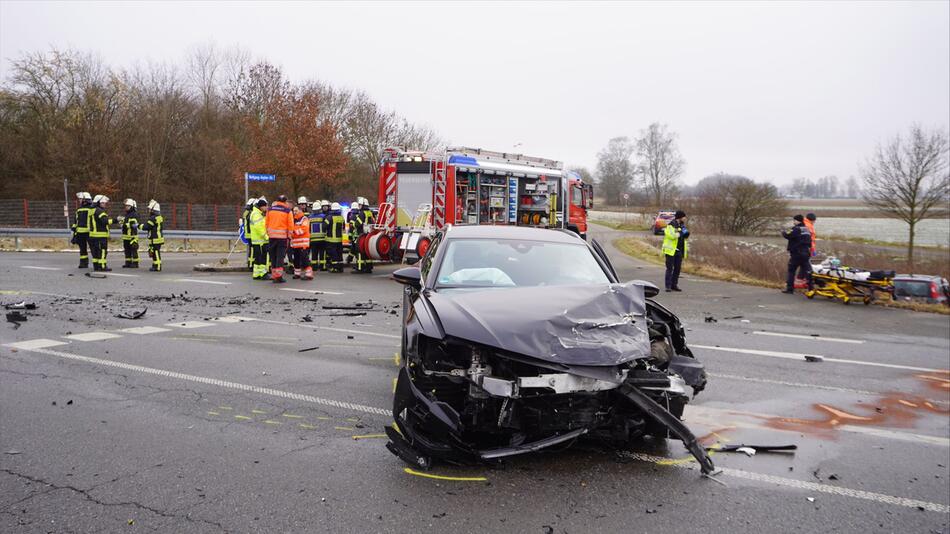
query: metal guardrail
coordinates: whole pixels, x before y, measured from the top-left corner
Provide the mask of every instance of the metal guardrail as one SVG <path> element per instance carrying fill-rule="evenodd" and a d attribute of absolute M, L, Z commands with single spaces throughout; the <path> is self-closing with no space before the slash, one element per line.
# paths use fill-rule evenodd
<path fill-rule="evenodd" d="M 61 238 L 65 240 L 71 238 L 71 231 L 65 229 L 45 228 L 32 228 L 0 227 L 0 237 L 14 238 L 14 250 L 21 251 L 21 238 Z M 170 230 L 162 232 L 166 239 L 184 239 L 187 247 L 187 241 L 200 239 L 209 240 L 226 240 L 230 249 L 231 242 L 239 240 L 238 232 L 205 231 L 197 230 Z M 110 240 L 117 241 L 121 240 L 121 234 L 115 232 L 110 235 Z M 146 243 L 147 239 L 144 235 L 140 235 L 140 240 Z"/>

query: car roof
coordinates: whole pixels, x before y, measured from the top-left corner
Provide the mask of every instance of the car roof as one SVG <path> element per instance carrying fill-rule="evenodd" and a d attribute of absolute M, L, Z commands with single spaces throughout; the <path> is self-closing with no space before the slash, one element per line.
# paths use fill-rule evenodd
<path fill-rule="evenodd" d="M 550 229 L 510 226 L 464 225 L 450 227 L 445 234 L 446 239 L 459 239 L 473 238 L 527 240 L 573 244 L 587 244 L 578 236 L 570 232 Z"/>

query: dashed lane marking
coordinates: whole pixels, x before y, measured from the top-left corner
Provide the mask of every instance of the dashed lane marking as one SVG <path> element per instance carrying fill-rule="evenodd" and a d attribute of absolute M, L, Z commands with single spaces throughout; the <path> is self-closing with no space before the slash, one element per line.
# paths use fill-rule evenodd
<path fill-rule="evenodd" d="M 354 435 L 353 434 L 352 439 L 356 440 L 365 439 L 370 439 L 385 438 L 388 436 L 385 434 L 367 434 L 365 435 Z"/>
<path fill-rule="evenodd" d="M 142 327 L 136 327 L 121 329 L 118 331 L 120 332 L 139 335 L 144 335 L 156 333 L 172 331 L 170 329 L 158 327 L 148 326 L 144 326 Z"/>
<path fill-rule="evenodd" d="M 25 269 L 38 270 L 59 271 L 63 269 L 61 268 L 50 267 L 36 266 L 21 266 L 21 268 Z"/>
<path fill-rule="evenodd" d="M 271 388 L 250 385 L 212 378 L 193 375 L 98 358 L 84 356 L 43 348 L 21 349 L 71 360 L 123 369 L 148 374 L 216 386 L 224 388 L 270 396 L 353 411 L 377 415 L 391 416 L 392 411 L 385 409 L 347 402 L 279 390 Z"/>
<path fill-rule="evenodd" d="M 777 380 L 737 375 L 714 373 L 707 373 L 708 376 L 719 378 L 760 383 L 786 386 L 791 387 L 810 389 L 814 389 L 852 393 L 864 395 L 880 395 L 882 392 L 876 392 L 847 388 L 795 382 Z"/>
<path fill-rule="evenodd" d="M 235 415 L 234 418 L 240 420 L 245 420 L 250 421 L 254 419 L 252 418 L 247 416 L 239 415 Z"/>
<path fill-rule="evenodd" d="M 24 350 L 92 364 L 121 368 L 127 370 L 243 391 L 378 415 L 392 415 L 390 410 L 278 390 L 158 369 L 97 358 L 88 357 L 42 348 L 24 349 Z M 721 473 L 725 476 L 836 495 L 905 507 L 918 508 L 945 514 L 950 513 L 950 506 L 942 504 L 811 482 L 723 467 Z M 639 453 L 628 453 L 635 459 L 655 464 L 670 459 Z M 426 473 L 411 472 L 407 467 L 406 473 L 426 477 Z M 244 416 L 233 416 L 237 420 L 252 420 L 252 418 Z M 675 465 L 671 467 L 687 468 L 689 465 Z M 440 478 L 437 474 L 428 478 Z M 302 422 L 299 427 L 306 428 Z"/>
<path fill-rule="evenodd" d="M 320 326 L 304 323 L 296 323 L 263 319 L 253 318 L 251 320 L 259 322 L 307 328 L 313 330 L 323 330 L 354 334 L 366 335 L 396 339 L 401 339 L 401 336 L 348 329 Z"/>
<path fill-rule="evenodd" d="M 336 426 L 334 428 L 335 430 L 348 431 L 352 431 L 356 429 L 352 427 Z"/>
<path fill-rule="evenodd" d="M 114 276 L 119 277 L 138 277 L 141 275 L 133 274 L 119 273 L 111 272 L 106 275 L 108 277 Z"/>
<path fill-rule="evenodd" d="M 168 323 L 164 326 L 169 326 L 179 328 L 188 329 L 192 329 L 213 326 L 212 322 L 204 321 L 183 321 L 185 322 Z"/>
<path fill-rule="evenodd" d="M 287 414 L 285 413 L 286 414 L 281 414 L 282 417 L 293 419 L 301 419 L 304 417 L 303 416 L 291 414 Z"/>
<path fill-rule="evenodd" d="M 843 359 L 829 358 L 824 356 L 811 354 L 783 352 L 725 347 L 702 345 L 697 345 L 693 344 L 691 348 L 698 348 L 708 350 L 748 354 L 769 357 L 805 361 L 805 357 L 815 357 L 823 359 L 825 362 L 851 364 L 886 368 L 908 370 L 930 372 L 947 372 L 947 369 L 938 369 L 873 362 Z"/>
<path fill-rule="evenodd" d="M 263 423 L 271 425 L 282 425 L 283 423 L 278 421 L 270 420 L 264 420 Z"/>
<path fill-rule="evenodd" d="M 96 341 L 119 338 L 123 336 L 107 332 L 106 332 L 89 332 L 85 333 L 75 334 L 64 336 L 64 338 L 79 341 L 87 342 Z"/>
<path fill-rule="evenodd" d="M 200 283 L 218 285 L 231 285 L 231 282 L 227 282 L 206 280 L 191 279 L 185 278 L 181 278 L 179 279 L 172 279 L 177 282 L 196 283 Z"/>
<path fill-rule="evenodd" d="M 865 340 L 856 340 L 852 339 L 805 335 L 774 332 L 758 331 L 754 331 L 753 334 L 759 335 L 772 336 L 785 337 L 799 339 L 845 343 L 856 344 L 864 344 Z"/>
<path fill-rule="evenodd" d="M 831 485 L 812 482 L 724 467 L 719 476 L 731 477 L 804 490 L 847 497 L 875 502 L 925 510 L 945 514 L 950 513 L 950 506 L 943 504 L 907 498 Z M 690 463 L 666 463 L 669 459 L 642 453 L 626 453 L 632 458 L 640 461 L 677 468 L 691 468 Z"/>
<path fill-rule="evenodd" d="M 309 424 L 304 423 L 300 423 L 296 426 L 306 429 L 311 430 L 317 429 L 317 427 Z"/>
<path fill-rule="evenodd" d="M 42 338 L 30 340 L 7 344 L 5 346 L 21 350 L 28 350 L 39 349 L 69 344 L 67 342 L 66 342 Z"/>
<path fill-rule="evenodd" d="M 343 295 L 346 293 L 338 292 L 327 291 L 317 290 L 310 290 L 291 288 L 280 288 L 281 291 L 299 292 L 312 294 L 317 295 Z"/>

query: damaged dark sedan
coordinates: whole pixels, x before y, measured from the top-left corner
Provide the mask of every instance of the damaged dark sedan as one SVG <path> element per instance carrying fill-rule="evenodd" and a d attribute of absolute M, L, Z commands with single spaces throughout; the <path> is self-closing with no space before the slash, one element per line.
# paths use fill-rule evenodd
<path fill-rule="evenodd" d="M 511 227 L 457 226 L 438 233 L 418 267 L 400 268 L 392 277 L 405 285 L 401 365 L 395 389 L 393 413 L 396 425 L 387 428 L 389 450 L 414 467 L 429 468 L 435 460 L 457 463 L 488 461 L 556 446 L 564 447 L 583 437 L 598 439 L 622 447 L 645 436 L 680 439 L 697 459 L 704 474 L 715 470 L 712 461 L 680 418 L 691 394 L 699 393 L 706 384 L 706 372 L 687 347 L 682 326 L 675 315 L 652 299 L 658 289 L 647 281 L 620 283 L 606 255 L 596 241 L 589 244 L 568 231 Z"/>

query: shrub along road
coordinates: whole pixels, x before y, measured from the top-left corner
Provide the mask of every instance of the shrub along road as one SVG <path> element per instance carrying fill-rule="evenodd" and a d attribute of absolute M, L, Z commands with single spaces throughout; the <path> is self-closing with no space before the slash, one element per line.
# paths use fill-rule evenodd
<path fill-rule="evenodd" d="M 8 322 L 0 333 L 0 532 L 78 532 L 152 529 L 177 532 L 310 531 L 509 531 L 513 532 L 676 531 L 945 531 L 948 527 L 948 433 L 950 328 L 945 317 L 872 307 L 847 307 L 764 289 L 685 277 L 685 293 L 658 297 L 688 324 L 688 340 L 711 374 L 709 387 L 686 409 L 687 424 L 708 443 L 798 444 L 796 454 L 713 454 L 723 473 L 714 480 L 703 479 L 678 441 L 653 440 L 623 454 L 589 446 L 516 458 L 498 468 L 437 466 L 427 478 L 406 472 L 379 437 L 389 418 L 395 354 L 398 350 L 400 287 L 385 278 L 391 267 L 378 267 L 377 276 L 321 275 L 314 282 L 254 283 L 243 274 L 197 274 L 189 267 L 215 257 L 169 254 L 163 274 L 118 269 L 104 279 L 86 278 L 74 267 L 75 256 L 52 253 L 0 253 L 0 302 L 33 301 L 38 307 L 18 329 Z M 619 254 L 609 244 L 618 234 L 597 228 L 591 234 L 606 246 L 622 279 L 662 280 L 662 269 Z M 377 305 L 363 316 L 334 316 L 322 306 L 370 301 Z M 146 315 L 135 321 L 114 316 L 148 307 Z M 805 354 L 825 357 L 824 363 L 806 362 Z"/>

